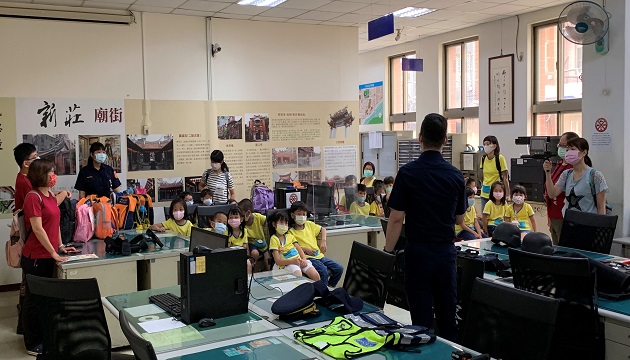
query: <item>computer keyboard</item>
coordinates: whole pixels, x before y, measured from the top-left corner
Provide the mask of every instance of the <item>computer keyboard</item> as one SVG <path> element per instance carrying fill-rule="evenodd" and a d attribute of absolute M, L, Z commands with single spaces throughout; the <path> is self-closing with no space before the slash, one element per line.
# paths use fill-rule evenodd
<path fill-rule="evenodd" d="M 150 296 L 149 300 L 157 306 L 164 310 L 171 315 L 175 317 L 181 317 L 181 298 L 171 293 L 165 293 L 163 294 L 158 294 Z"/>

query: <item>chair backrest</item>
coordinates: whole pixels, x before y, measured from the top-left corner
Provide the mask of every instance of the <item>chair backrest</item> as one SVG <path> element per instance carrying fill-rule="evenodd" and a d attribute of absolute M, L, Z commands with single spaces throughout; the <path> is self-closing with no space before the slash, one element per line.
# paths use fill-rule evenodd
<path fill-rule="evenodd" d="M 392 275 L 396 256 L 367 245 L 354 241 L 352 245 L 351 251 L 345 275 L 343 287 L 350 295 L 358 297 L 367 302 L 373 305 L 383 308 L 387 294 L 387 284 Z"/>
<path fill-rule="evenodd" d="M 462 256 L 458 256 L 457 259 L 457 316 L 459 329 L 462 334 L 465 327 L 465 323 L 470 305 L 470 300 L 475 279 L 484 277 L 484 271 L 485 269 L 484 262 L 480 260 Z"/>
<path fill-rule="evenodd" d="M 226 204 L 224 205 L 198 206 L 196 207 L 195 216 L 194 216 L 197 220 L 197 225 L 201 228 L 205 228 L 210 227 L 210 222 L 209 218 L 219 212 L 223 212 L 227 215 L 231 209 L 238 207 L 234 204 Z"/>
<path fill-rule="evenodd" d="M 470 306 L 462 339 L 462 345 L 477 351 L 490 354 L 493 358 L 512 359 L 536 359 L 544 360 L 550 358 L 550 353 L 560 300 L 534 294 L 490 281 L 481 279 L 475 279 L 470 302 Z"/>
<path fill-rule="evenodd" d="M 154 349 L 151 343 L 136 333 L 129 323 L 125 311 L 119 311 L 119 320 L 121 328 L 127 340 L 128 340 L 134 354 L 138 360 L 158 360 Z"/>
<path fill-rule="evenodd" d="M 40 312 L 41 323 L 43 335 L 43 351 L 46 359 L 71 359 L 109 360 L 111 356 L 111 341 L 96 279 L 62 279 L 44 278 L 31 275 L 27 275 L 27 281 L 30 293 L 34 298 Z"/>
<path fill-rule="evenodd" d="M 559 244 L 561 246 L 584 250 L 601 253 L 609 254 L 614 236 L 618 219 L 618 215 L 602 215 L 573 210 L 567 210 L 564 217 Z"/>
<path fill-rule="evenodd" d="M 513 275 L 514 286 L 519 289 L 558 299 L 561 301 L 552 353 L 559 358 L 576 358 L 593 359 L 600 358 L 603 338 L 603 330 L 597 308 L 597 296 L 595 271 L 587 258 L 576 258 L 553 256 L 530 253 L 515 249 L 509 247 L 508 251 Z"/>
<path fill-rule="evenodd" d="M 163 207 L 164 214 L 165 218 L 165 220 L 168 220 L 170 217 L 170 208 L 168 207 Z"/>

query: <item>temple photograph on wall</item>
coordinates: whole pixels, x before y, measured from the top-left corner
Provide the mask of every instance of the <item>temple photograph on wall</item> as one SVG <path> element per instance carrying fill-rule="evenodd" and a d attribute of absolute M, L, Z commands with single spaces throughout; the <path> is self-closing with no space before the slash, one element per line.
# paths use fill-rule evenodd
<path fill-rule="evenodd" d="M 23 135 L 23 142 L 27 142 L 36 146 L 38 152 L 38 156 L 43 159 L 47 159 L 53 161 L 55 165 L 55 171 L 57 175 L 76 175 L 76 145 L 75 141 L 70 140 L 68 134 L 59 134 L 53 135 L 43 134 L 29 135 Z"/>
<path fill-rule="evenodd" d="M 245 128 L 246 142 L 264 142 L 269 141 L 269 118 L 268 114 L 245 114 Z"/>
<path fill-rule="evenodd" d="M 174 170 L 174 143 L 172 134 L 162 134 L 160 135 L 127 135 L 127 151 L 128 171 L 163 170 Z"/>
<path fill-rule="evenodd" d="M 158 201 L 161 202 L 170 201 L 174 199 L 180 195 L 183 191 L 184 187 L 184 182 L 183 178 L 179 177 L 180 178 L 158 178 Z"/>
<path fill-rule="evenodd" d="M 221 140 L 225 140 L 242 139 L 243 132 L 242 127 L 243 120 L 241 116 L 217 116 L 217 122 L 218 138 Z"/>

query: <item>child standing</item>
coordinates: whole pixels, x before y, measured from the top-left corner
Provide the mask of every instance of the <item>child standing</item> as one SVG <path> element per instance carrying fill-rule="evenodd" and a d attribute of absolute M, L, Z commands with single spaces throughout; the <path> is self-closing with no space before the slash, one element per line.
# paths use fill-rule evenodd
<path fill-rule="evenodd" d="M 505 185 L 500 181 L 495 181 L 490 188 L 489 200 L 484 207 L 482 217 L 484 229 L 484 233 L 491 237 L 497 225 L 505 221 L 509 221 L 508 207 L 506 204 L 506 200 Z"/>
<path fill-rule="evenodd" d="M 248 244 L 248 236 L 247 231 L 245 228 L 244 218 L 242 214 L 238 208 L 234 208 L 229 211 L 228 216 L 228 236 L 229 234 L 228 245 L 231 246 L 241 246 L 246 249 L 247 255 L 248 256 L 247 263 L 247 270 L 251 275 L 252 269 L 252 265 L 249 259 L 250 256 Z"/>
<path fill-rule="evenodd" d="M 191 232 L 192 224 L 187 218 L 188 216 L 186 204 L 182 198 L 176 198 L 171 202 L 169 210 L 170 218 L 162 223 L 151 225 L 151 229 L 156 231 L 163 232 L 170 230 L 182 235 L 190 236 Z"/>
<path fill-rule="evenodd" d="M 455 226 L 455 231 L 456 237 L 465 240 L 469 240 L 480 239 L 484 237 L 484 235 L 478 222 L 477 217 L 476 210 L 474 206 L 475 200 L 475 194 L 474 190 L 469 187 L 466 187 L 466 195 L 468 199 L 468 207 L 466 212 L 464 215 L 464 228 L 457 224 Z"/>
<path fill-rule="evenodd" d="M 307 209 L 305 204 L 300 201 L 293 203 L 289 211 L 291 216 L 289 233 L 297 239 L 300 246 L 319 274 L 323 283 L 332 287 L 336 286 L 341 278 L 344 270 L 343 266 L 335 261 L 327 258 L 324 255 L 327 249 L 325 229 L 311 221 L 307 221 Z M 316 238 L 320 237 L 320 241 L 319 246 Z M 330 272 L 330 280 L 329 277 L 329 270 Z"/>
<path fill-rule="evenodd" d="M 320 280 L 320 275 L 312 265 L 311 261 L 307 259 L 304 252 L 300 246 L 297 240 L 292 234 L 288 233 L 288 218 L 283 212 L 276 212 L 269 218 L 269 233 L 273 233 L 270 239 L 270 250 L 273 254 L 274 260 L 277 267 L 286 269 L 298 276 L 304 274 L 311 279 L 315 281 Z"/>
<path fill-rule="evenodd" d="M 370 212 L 370 204 L 366 202 L 367 190 L 366 185 L 362 184 L 357 184 L 357 200 L 351 204 L 350 209 L 350 214 L 358 214 L 368 216 Z"/>
<path fill-rule="evenodd" d="M 516 185 L 512 191 L 512 197 L 513 205 L 508 207 L 508 215 L 513 222 L 518 222 L 517 225 L 523 235 L 532 231 L 537 231 L 537 227 L 533 209 L 530 204 L 526 203 L 526 189 L 520 185 Z"/>
<path fill-rule="evenodd" d="M 268 236 L 266 222 L 266 216 L 254 212 L 252 200 L 248 199 L 243 199 L 237 204 L 240 210 L 244 215 L 245 221 L 245 228 L 247 231 L 249 238 L 249 248 L 250 254 L 254 260 L 254 264 L 257 262 L 261 254 L 263 255 L 265 270 L 270 270 L 269 265 L 270 253 L 264 249 L 267 245 L 267 240 Z"/>

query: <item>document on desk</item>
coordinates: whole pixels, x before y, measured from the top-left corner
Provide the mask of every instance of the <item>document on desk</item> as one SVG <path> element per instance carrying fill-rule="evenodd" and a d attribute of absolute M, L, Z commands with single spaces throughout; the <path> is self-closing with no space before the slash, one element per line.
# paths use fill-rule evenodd
<path fill-rule="evenodd" d="M 83 254 L 85 255 L 80 255 L 68 256 L 67 260 L 65 261 L 74 261 L 88 259 L 96 259 L 99 257 L 95 254 Z"/>
<path fill-rule="evenodd" d="M 281 291 L 285 294 L 290 291 L 292 290 L 301 284 L 309 282 L 308 280 L 295 280 L 297 281 L 292 281 L 281 283 L 274 284 L 270 285 L 270 287 L 275 288 Z"/>
<path fill-rule="evenodd" d="M 138 307 L 125 308 L 126 312 L 133 317 L 138 318 L 149 315 L 157 314 L 163 312 L 164 310 L 153 304 L 146 304 L 148 305 L 136 306 Z"/>
<path fill-rule="evenodd" d="M 171 317 L 163 319 L 142 322 L 138 324 L 148 333 L 155 333 L 185 327 L 186 325 L 180 321 L 175 320 Z"/>
<path fill-rule="evenodd" d="M 154 348 L 176 345 L 191 341 L 203 339 L 203 337 L 193 326 L 186 326 L 181 328 L 155 333 L 145 333 L 141 335 L 152 344 Z"/>

